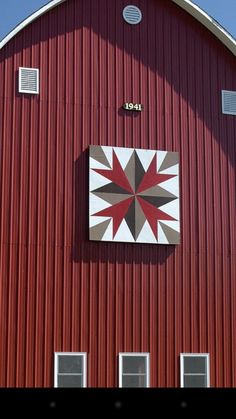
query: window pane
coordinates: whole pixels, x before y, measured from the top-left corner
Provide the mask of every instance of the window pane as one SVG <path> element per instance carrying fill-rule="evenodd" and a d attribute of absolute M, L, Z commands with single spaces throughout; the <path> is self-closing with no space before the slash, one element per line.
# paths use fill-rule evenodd
<path fill-rule="evenodd" d="M 82 373 L 83 371 L 83 358 L 82 356 L 70 355 L 59 355 L 58 362 L 58 372 L 61 373 Z"/>
<path fill-rule="evenodd" d="M 83 387 L 83 379 L 82 375 L 58 375 L 58 387 Z"/>
<path fill-rule="evenodd" d="M 184 357 L 184 373 L 200 373 L 205 374 L 206 372 L 206 358 L 204 357 Z"/>
<path fill-rule="evenodd" d="M 147 387 L 146 382 L 146 376 L 140 376 L 136 375 L 132 376 L 128 375 L 124 375 L 122 379 L 122 387 Z"/>
<path fill-rule="evenodd" d="M 207 385 L 206 379 L 206 375 L 199 375 L 201 376 L 195 375 L 196 376 L 192 375 L 188 376 L 184 376 L 184 387 L 206 387 Z"/>
<path fill-rule="evenodd" d="M 146 357 L 142 356 L 123 356 L 123 373 L 146 373 Z"/>

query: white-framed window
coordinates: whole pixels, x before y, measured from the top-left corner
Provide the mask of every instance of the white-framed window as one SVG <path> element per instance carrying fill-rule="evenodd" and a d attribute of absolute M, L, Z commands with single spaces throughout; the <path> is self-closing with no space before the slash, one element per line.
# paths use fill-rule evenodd
<path fill-rule="evenodd" d="M 38 94 L 39 94 L 39 69 L 35 68 L 31 68 L 21 67 L 19 69 L 19 83 L 18 90 L 19 88 L 19 93 Z"/>
<path fill-rule="evenodd" d="M 180 356 L 180 365 L 181 383 L 181 387 L 210 387 L 209 353 L 182 353 Z"/>
<path fill-rule="evenodd" d="M 56 352 L 54 355 L 54 387 L 86 387 L 87 383 L 87 354 L 79 352 Z"/>
<path fill-rule="evenodd" d="M 150 387 L 150 358 L 149 353 L 119 353 L 119 387 L 133 387 L 131 388 L 140 387 Z"/>

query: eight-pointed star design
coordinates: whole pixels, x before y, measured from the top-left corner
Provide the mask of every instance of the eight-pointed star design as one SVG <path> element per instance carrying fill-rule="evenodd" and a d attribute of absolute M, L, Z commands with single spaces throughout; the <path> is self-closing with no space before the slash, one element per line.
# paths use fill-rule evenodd
<path fill-rule="evenodd" d="M 93 146 L 90 149 L 90 156 L 107 167 L 105 168 L 93 168 L 92 170 L 106 179 L 106 184 L 91 191 L 93 195 L 107 202 L 109 206 L 92 214 L 97 217 L 108 217 L 108 221 L 101 218 L 101 224 L 91 229 L 95 235 L 94 240 L 97 233 L 105 231 L 111 219 L 113 220 L 113 230 L 112 235 L 114 239 L 124 219 L 135 242 L 136 241 L 145 223 L 148 223 L 158 243 L 158 222 L 173 221 L 177 220 L 160 207 L 164 205 L 176 200 L 179 198 L 164 187 L 163 183 L 177 176 L 176 174 L 160 173 L 167 168 L 178 164 L 178 154 L 168 152 L 157 172 L 158 154 L 156 151 L 146 169 L 144 167 L 140 158 L 140 150 L 133 149 L 127 163 L 122 167 L 116 152 L 116 148 L 112 148 L 112 168 L 104 152 L 104 148 Z M 179 233 L 166 225 L 163 225 L 167 235 L 177 243 Z"/>

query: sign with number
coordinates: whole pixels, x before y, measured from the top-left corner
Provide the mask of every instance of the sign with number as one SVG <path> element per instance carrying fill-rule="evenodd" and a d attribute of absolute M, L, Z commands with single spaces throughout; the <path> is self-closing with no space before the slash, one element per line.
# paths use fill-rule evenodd
<path fill-rule="evenodd" d="M 123 108 L 126 110 L 135 111 L 142 111 L 143 109 L 143 105 L 138 103 L 129 103 L 127 102 L 123 104 Z"/>

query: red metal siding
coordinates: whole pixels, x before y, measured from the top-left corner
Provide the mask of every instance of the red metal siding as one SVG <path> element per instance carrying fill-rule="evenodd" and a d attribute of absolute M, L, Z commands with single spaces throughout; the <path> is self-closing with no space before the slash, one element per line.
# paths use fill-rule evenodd
<path fill-rule="evenodd" d="M 122 18 L 123 0 L 68 0 L 27 27 L 5 46 L 0 54 L 0 277 L 0 386 L 53 386 L 53 351 L 80 351 L 88 353 L 88 386 L 118 386 L 118 352 L 150 352 L 151 372 L 151 386 L 171 387 L 180 385 L 179 356 L 181 352 L 210 352 L 211 387 L 236 386 L 235 354 L 236 350 L 236 252 L 235 117 L 221 115 L 221 89 L 236 90 L 236 58 L 195 20 L 169 0 L 147 0 L 128 1 L 139 6 L 143 14 L 142 23 L 136 26 L 127 25 Z M 88 242 L 88 148 L 90 144 L 121 146 L 179 151 L 181 163 L 181 245 L 175 246 Z M 40 96 L 17 94 L 17 71 L 19 66 L 40 67 Z M 145 105 L 142 113 L 131 115 L 121 109 L 122 103 L 133 100 Z"/>

